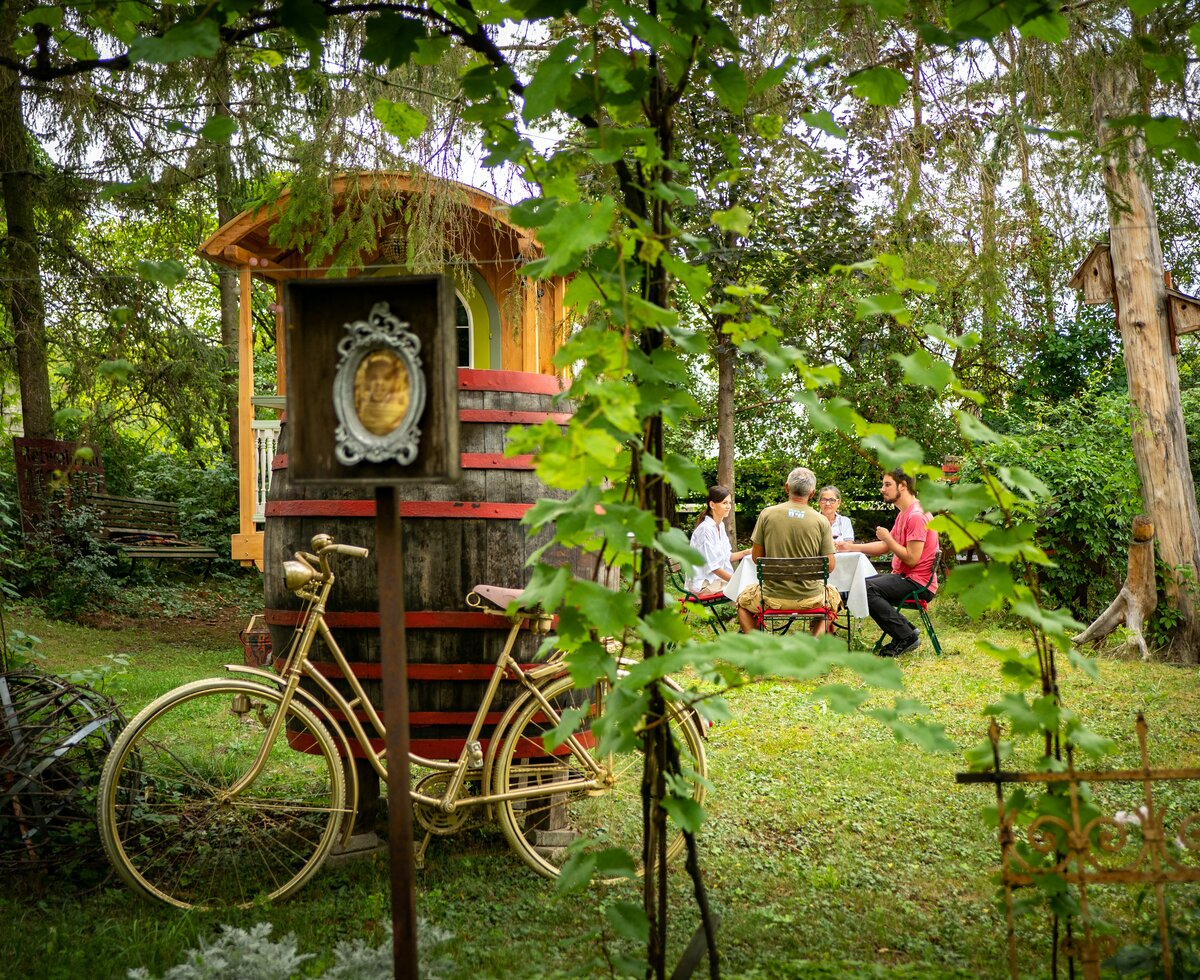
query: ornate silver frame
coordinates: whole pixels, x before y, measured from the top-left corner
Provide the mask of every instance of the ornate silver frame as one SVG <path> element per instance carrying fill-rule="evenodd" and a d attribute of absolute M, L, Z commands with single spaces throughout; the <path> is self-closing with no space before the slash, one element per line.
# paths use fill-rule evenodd
<path fill-rule="evenodd" d="M 422 368 L 420 339 L 391 311 L 388 302 L 378 302 L 371 310 L 368 319 L 345 323 L 347 335 L 337 344 L 339 359 L 332 389 L 334 406 L 338 421 L 335 452 L 338 463 L 352 465 L 362 462 L 379 463 L 393 461 L 402 465 L 411 464 L 416 458 L 421 431 L 418 425 L 424 410 L 426 398 L 426 383 Z M 361 416 L 356 394 L 363 382 L 360 371 L 368 366 L 368 359 L 401 366 L 407 378 L 408 401 L 396 423 L 382 432 L 371 430 Z M 388 402 L 400 402 L 399 398 L 389 393 Z"/>

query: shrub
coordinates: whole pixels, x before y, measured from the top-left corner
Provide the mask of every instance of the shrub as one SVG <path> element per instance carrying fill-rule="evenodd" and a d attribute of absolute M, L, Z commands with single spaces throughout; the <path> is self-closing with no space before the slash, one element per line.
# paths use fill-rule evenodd
<path fill-rule="evenodd" d="M 212 944 L 201 942 L 200 948 L 190 950 L 185 962 L 167 971 L 161 980 L 286 980 L 300 973 L 300 968 L 315 955 L 299 953 L 294 937 L 289 934 L 277 943 L 270 940 L 271 924 L 263 922 L 245 930 L 228 925 L 222 926 L 220 937 Z M 337 943 L 334 964 L 320 976 L 327 980 L 390 980 L 394 976 L 391 931 L 388 926 L 384 943 L 374 948 L 359 940 Z M 422 976 L 434 978 L 441 975 L 440 964 L 432 959 L 435 948 L 451 938 L 450 934 L 418 919 L 418 942 Z M 138 968 L 129 972 L 129 980 L 156 980 L 146 970 Z"/>
<path fill-rule="evenodd" d="M 1056 564 L 1039 572 L 1043 590 L 1048 600 L 1070 608 L 1078 619 L 1091 619 L 1108 604 L 1124 579 L 1131 520 L 1141 511 L 1140 484 L 1130 446 L 1129 403 L 1122 392 L 1053 405 L 1033 404 L 1025 407 L 1020 417 L 1002 417 L 994 422 L 998 429 L 1008 428 L 1009 437 L 992 447 L 985 457 L 989 466 L 1022 466 L 1047 484 L 1051 497 L 1033 516 L 1039 527 L 1039 540 Z"/>
<path fill-rule="evenodd" d="M 79 507 L 63 512 L 58 522 L 57 533 L 43 532 L 26 538 L 23 581 L 24 589 L 40 597 L 48 615 L 62 619 L 71 619 L 103 607 L 115 598 L 119 587 L 112 574 L 117 564 L 117 557 L 101 542 L 99 517 L 91 508 Z"/>

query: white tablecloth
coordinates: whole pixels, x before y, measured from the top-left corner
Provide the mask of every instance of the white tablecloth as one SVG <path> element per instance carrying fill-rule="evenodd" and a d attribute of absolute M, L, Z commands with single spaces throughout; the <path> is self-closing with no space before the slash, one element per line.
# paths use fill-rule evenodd
<path fill-rule="evenodd" d="M 848 593 L 847 605 L 851 613 L 858 618 L 866 618 L 868 610 L 865 584 L 866 579 L 877 574 L 866 555 L 856 552 L 844 552 L 835 555 L 835 568 L 829 577 L 829 584 L 838 591 Z M 748 556 L 740 561 L 724 590 L 724 594 L 735 601 L 742 590 L 758 581 L 754 560 Z"/>

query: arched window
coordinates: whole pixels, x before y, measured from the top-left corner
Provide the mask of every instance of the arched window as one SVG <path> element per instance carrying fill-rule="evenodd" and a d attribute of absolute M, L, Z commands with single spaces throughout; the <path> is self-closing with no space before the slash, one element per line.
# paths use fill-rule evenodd
<path fill-rule="evenodd" d="M 472 367 L 474 362 L 473 351 L 472 325 L 470 312 L 461 295 L 456 292 L 456 326 L 458 357 L 458 367 Z"/>

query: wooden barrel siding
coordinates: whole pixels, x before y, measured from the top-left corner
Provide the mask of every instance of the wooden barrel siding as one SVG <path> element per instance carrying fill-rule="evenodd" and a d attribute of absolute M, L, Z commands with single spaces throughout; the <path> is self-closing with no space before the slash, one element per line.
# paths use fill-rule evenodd
<path fill-rule="evenodd" d="M 412 752 L 432 758 L 456 759 L 509 629 L 507 620 L 470 609 L 464 599 L 474 585 L 482 583 L 521 589 L 528 582 L 527 558 L 550 537 L 548 531 L 530 540 L 519 520 L 539 497 L 562 497 L 538 482 L 529 457 L 504 457 L 505 433 L 512 426 L 570 419 L 561 406 L 551 409 L 551 398 L 560 388 L 555 377 L 526 373 L 459 369 L 460 452 L 464 478 L 458 483 L 399 487 L 405 570 L 404 591 Z M 264 535 L 265 615 L 275 651 L 285 652 L 301 614 L 300 603 L 284 588 L 281 563 L 296 551 L 309 550 L 312 535 L 328 531 L 338 542 L 370 548 L 373 556 L 363 561 L 339 556 L 326 620 L 377 709 L 382 707 L 378 593 L 374 556 L 375 508 L 373 489 L 297 486 L 288 481 L 286 422 L 282 427 L 267 505 Z M 484 742 L 517 690 L 516 682 L 503 684 L 482 735 Z M 539 646 L 540 637 L 526 633 L 518 639 L 516 658 L 529 663 Z M 592 567 L 587 555 L 561 554 L 560 563 L 572 565 L 576 575 L 590 576 Z M 312 654 L 315 662 L 332 660 L 319 639 Z"/>

